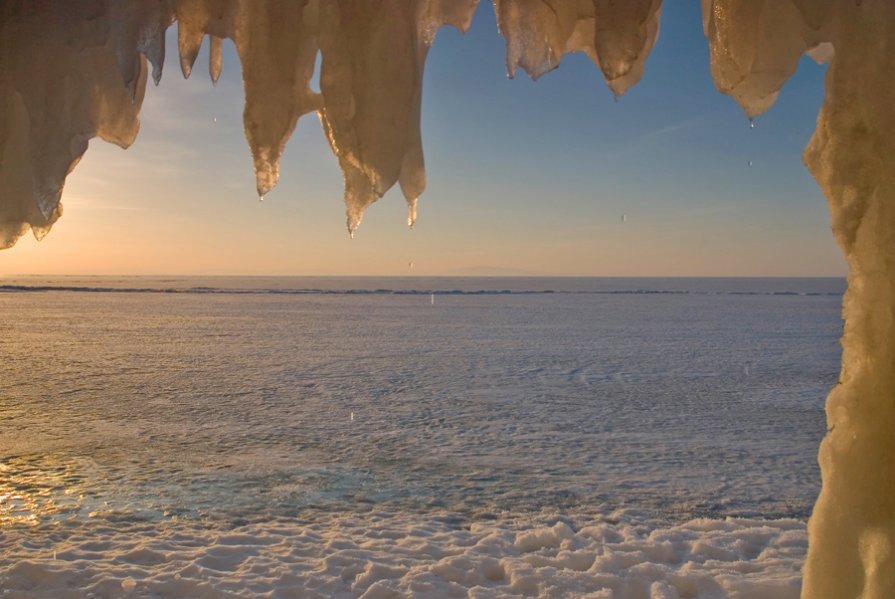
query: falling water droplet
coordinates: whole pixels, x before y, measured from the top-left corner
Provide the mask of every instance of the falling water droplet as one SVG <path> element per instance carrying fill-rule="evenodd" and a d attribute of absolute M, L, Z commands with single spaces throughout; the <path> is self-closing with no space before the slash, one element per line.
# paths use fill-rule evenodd
<path fill-rule="evenodd" d="M 350 413 L 350 421 L 353 422 L 355 421 L 355 413 L 356 412 L 352 411 Z"/>
<path fill-rule="evenodd" d="M 414 266 L 413 260 L 408 263 L 408 268 L 412 270 Z"/>
<path fill-rule="evenodd" d="M 749 167 L 753 166 L 753 161 L 751 160 L 750 159 L 747 163 L 747 164 Z"/>

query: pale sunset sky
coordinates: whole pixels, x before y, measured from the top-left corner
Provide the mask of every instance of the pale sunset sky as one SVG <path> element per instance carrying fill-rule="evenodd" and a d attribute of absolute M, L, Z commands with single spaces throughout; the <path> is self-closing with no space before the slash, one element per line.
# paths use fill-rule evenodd
<path fill-rule="evenodd" d="M 829 230 L 829 215 L 824 198 L 800 157 L 814 129 L 823 91 L 824 68 L 805 58 L 774 107 L 751 128 L 736 103 L 714 90 L 697 2 L 667 2 L 660 35 L 642 81 L 616 103 L 595 66 L 582 55 L 566 56 L 560 68 L 534 83 L 521 72 L 514 81 L 505 76 L 503 39 L 498 36 L 491 4 L 483 1 L 467 35 L 443 27 L 430 53 L 425 73 L 422 124 L 428 179 L 415 229 L 406 228 L 406 206 L 397 187 L 369 209 L 354 241 L 348 238 L 342 201 L 342 177 L 314 115 L 302 117 L 283 155 L 280 185 L 260 204 L 242 124 L 243 95 L 239 61 L 231 42 L 225 42 L 224 71 L 216 88 L 207 77 L 207 40 L 190 80 L 183 80 L 176 57 L 176 26 L 169 30 L 167 60 L 161 85 L 147 89 L 140 136 L 126 152 L 96 139 L 67 182 L 63 196 L 64 215 L 40 244 L 29 234 L 10 250 L 0 251 L 0 274 L 447 275 L 501 274 L 627 276 L 843 276 L 847 268 Z"/>

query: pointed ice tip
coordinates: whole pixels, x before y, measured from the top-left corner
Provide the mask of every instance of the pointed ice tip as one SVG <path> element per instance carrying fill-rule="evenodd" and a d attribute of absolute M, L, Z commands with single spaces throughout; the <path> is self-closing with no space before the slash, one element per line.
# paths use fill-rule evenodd
<path fill-rule="evenodd" d="M 417 206 L 418 198 L 415 198 L 408 202 L 408 215 L 407 220 L 408 228 L 412 230 L 417 218 Z"/>
<path fill-rule="evenodd" d="M 346 222 L 347 228 L 349 235 L 349 239 L 355 239 L 355 234 L 360 224 L 360 219 L 350 216 L 349 216 Z"/>
<path fill-rule="evenodd" d="M 262 181 L 259 177 L 256 181 L 256 191 L 258 196 L 263 199 L 270 191 L 274 188 L 275 184 L 270 182 L 266 176 Z"/>

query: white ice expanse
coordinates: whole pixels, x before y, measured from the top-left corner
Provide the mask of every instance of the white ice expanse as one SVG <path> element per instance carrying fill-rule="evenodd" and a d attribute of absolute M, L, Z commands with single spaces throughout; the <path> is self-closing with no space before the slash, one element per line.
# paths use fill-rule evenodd
<path fill-rule="evenodd" d="M 798 597 L 807 544 L 805 521 L 819 485 L 814 449 L 823 433 L 822 397 L 836 377 L 841 279 L 437 279 L 23 277 L 0 284 L 0 327 L 0 420 L 17 426 L 0 428 L 0 584 L 8 597 L 540 597 L 781 599 Z"/>
<path fill-rule="evenodd" d="M 467 26 L 476 0 L 388 0 L 374 4 L 359 0 L 267 0 L 154 0 L 73 2 L 13 0 L 0 6 L 0 191 L 0 244 L 8 246 L 30 229 L 41 237 L 61 215 L 60 197 L 64 181 L 95 135 L 126 147 L 137 137 L 139 108 L 152 62 L 154 79 L 159 77 L 165 29 L 178 18 L 182 68 L 188 74 L 203 36 L 233 38 L 241 58 L 246 88 L 245 127 L 254 157 L 260 195 L 276 181 L 278 158 L 299 116 L 317 110 L 344 173 L 349 231 L 357 228 L 365 208 L 398 182 L 408 202 L 411 218 L 425 182 L 419 128 L 422 71 L 426 54 L 440 25 Z M 839 385 L 830 394 L 827 410 L 829 431 L 819 453 L 825 483 L 809 527 L 811 541 L 803 596 L 810 598 L 890 598 L 895 592 L 895 443 L 894 369 L 895 237 L 889 232 L 895 217 L 895 110 L 895 49 L 895 4 L 889 0 L 702 0 L 705 28 L 711 47 L 713 76 L 720 91 L 731 94 L 751 117 L 767 109 L 805 51 L 830 62 L 824 104 L 804 159 L 829 200 L 834 233 L 850 264 L 850 287 L 844 302 L 843 366 Z M 508 39 L 508 66 L 521 66 L 535 76 L 557 65 L 566 51 L 586 51 L 597 63 L 617 93 L 638 79 L 659 26 L 659 0 L 583 0 L 554 3 L 531 0 L 500 0 L 496 5 L 501 31 Z M 316 47 L 322 54 L 320 95 L 308 90 Z M 220 52 L 211 52 L 212 79 L 219 69 Z"/>

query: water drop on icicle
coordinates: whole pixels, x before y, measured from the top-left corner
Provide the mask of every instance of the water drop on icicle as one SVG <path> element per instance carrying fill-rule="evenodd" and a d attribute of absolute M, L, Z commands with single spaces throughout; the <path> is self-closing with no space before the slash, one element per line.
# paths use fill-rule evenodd
<path fill-rule="evenodd" d="M 755 123 L 753 118 L 749 118 L 749 127 L 750 129 L 754 129 L 755 127 Z"/>
<path fill-rule="evenodd" d="M 263 203 L 264 199 L 264 196 L 262 195 L 258 195 L 259 203 Z"/>

